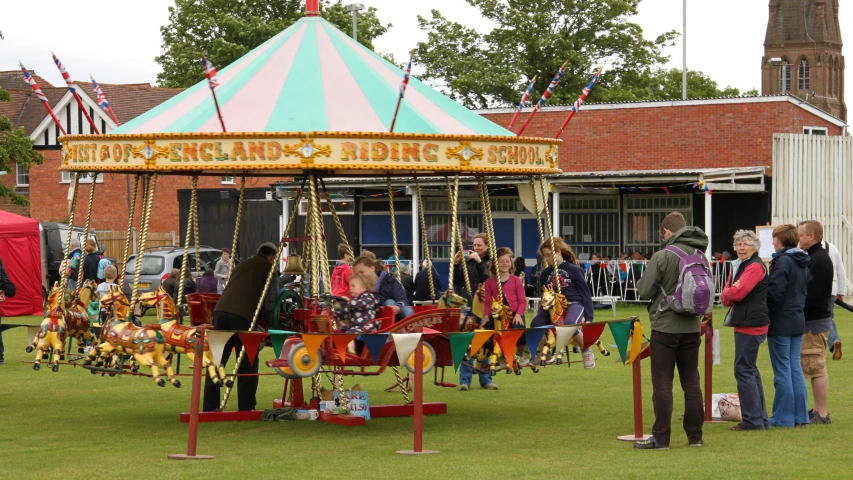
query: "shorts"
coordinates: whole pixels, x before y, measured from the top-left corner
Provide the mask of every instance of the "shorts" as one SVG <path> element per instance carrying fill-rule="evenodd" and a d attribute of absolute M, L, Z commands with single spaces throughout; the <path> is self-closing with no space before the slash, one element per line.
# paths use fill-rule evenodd
<path fill-rule="evenodd" d="M 816 378 L 823 377 L 828 375 L 826 367 L 826 350 L 829 331 L 814 334 L 807 332 L 802 336 L 801 361 L 801 365 L 805 378 Z"/>

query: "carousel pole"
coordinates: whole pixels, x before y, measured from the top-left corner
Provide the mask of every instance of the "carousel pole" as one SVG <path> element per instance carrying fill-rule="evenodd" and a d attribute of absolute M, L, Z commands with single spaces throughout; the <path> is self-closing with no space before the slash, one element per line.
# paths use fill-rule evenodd
<path fill-rule="evenodd" d="M 80 110 L 90 125 L 94 134 L 100 134 L 100 133 L 89 113 L 81 98 L 77 92 L 74 82 L 62 63 L 52 51 L 51 53 L 55 63 L 77 103 Z"/>
<path fill-rule="evenodd" d="M 414 49 L 410 51 L 410 58 L 405 71 L 404 77 L 400 85 L 399 90 L 399 95 L 396 106 L 394 114 L 390 128 L 390 133 L 393 133 L 395 127 L 398 114 L 401 103 L 405 95 L 405 92 L 410 79 L 411 74 L 412 66 L 415 50 Z"/>
<path fill-rule="evenodd" d="M 559 138 L 573 117 L 580 109 L 585 100 L 592 89 L 599 80 L 602 72 L 600 67 L 595 73 L 589 84 L 584 88 L 580 97 L 575 101 L 569 114 L 559 129 L 554 138 Z"/>
<path fill-rule="evenodd" d="M 87 209 L 87 213 L 84 230 L 84 236 L 88 242 L 94 200 L 97 181 L 97 174 L 95 174 L 91 186 Z M 83 263 L 87 254 L 85 246 L 81 245 L 81 252 L 80 266 L 78 270 L 77 286 L 79 291 L 82 286 L 84 275 Z"/>
<path fill-rule="evenodd" d="M 228 271 L 229 279 L 233 271 L 236 261 L 236 255 L 238 244 L 239 234 L 241 226 L 243 209 L 243 205 L 245 193 L 245 185 L 246 179 L 243 175 L 241 179 L 240 191 L 239 195 L 236 219 L 231 254 L 231 260 L 229 263 L 229 273 Z"/>
<path fill-rule="evenodd" d="M 418 177 L 414 174 L 414 178 L 417 194 L 418 210 L 421 227 L 422 243 L 424 250 L 424 256 L 428 271 L 428 280 L 431 300 L 435 303 L 436 301 L 436 294 L 433 282 L 432 268 L 429 249 L 427 230 L 427 226 L 425 220 L 424 209 L 422 201 L 421 189 Z"/>
<path fill-rule="evenodd" d="M 135 307 L 138 297 L 139 282 L 143 256 L 147 242 L 148 229 L 158 174 L 149 174 L 147 185 L 145 202 L 141 225 L 138 252 L 135 261 L 135 273 L 132 287 L 131 310 L 131 316 L 134 315 Z"/>
<path fill-rule="evenodd" d="M 70 246 L 72 238 L 78 191 L 80 175 L 75 172 L 74 179 L 73 190 L 68 222 L 69 226 L 65 245 L 63 258 L 66 264 L 69 262 Z M 68 279 L 63 272 L 60 285 L 60 291 L 63 292 L 63 299 L 64 297 L 64 293 L 68 285 Z"/>
<path fill-rule="evenodd" d="M 188 273 L 188 266 L 189 248 L 192 236 L 194 224 L 196 220 L 194 213 L 197 209 L 197 197 L 198 175 L 192 175 L 191 199 L 188 213 L 187 228 L 183 247 L 181 271 L 178 281 L 177 306 L 179 312 L 183 305 L 184 281 Z M 196 263 L 199 264 L 199 258 L 196 253 Z"/>
<path fill-rule="evenodd" d="M 123 255 L 122 258 L 122 266 L 121 273 L 118 278 L 117 283 L 118 285 L 122 285 L 126 269 L 130 246 L 132 241 L 133 223 L 137 198 L 140 176 L 138 173 L 134 178 L 134 186 L 130 204 L 128 225 L 127 230 Z"/>
<path fill-rule="evenodd" d="M 516 136 L 521 136 L 535 115 L 544 105 L 547 100 L 548 100 L 559 83 L 563 74 L 568 61 L 566 61 L 560 68 L 540 99 L 534 107 L 527 119 L 518 132 Z"/>
<path fill-rule="evenodd" d="M 530 81 L 528 86 L 523 95 L 517 108 L 515 113 L 512 118 L 507 128 L 507 130 L 511 131 L 516 120 L 519 115 L 522 111 L 528 100 L 532 92 L 533 87 L 538 76 L 534 76 Z"/>

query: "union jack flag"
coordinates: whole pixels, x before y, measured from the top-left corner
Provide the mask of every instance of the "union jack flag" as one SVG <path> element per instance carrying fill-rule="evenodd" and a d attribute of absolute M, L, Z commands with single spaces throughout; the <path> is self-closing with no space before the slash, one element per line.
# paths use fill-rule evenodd
<path fill-rule="evenodd" d="M 524 107 L 527 103 L 532 92 L 532 90 L 536 80 L 536 75 L 531 80 L 525 92 L 522 97 L 517 109 L 518 112 L 521 112 Z"/>
<path fill-rule="evenodd" d="M 597 70 L 592 79 L 588 85 L 583 89 L 582 94 L 574 103 L 572 106 L 572 110 L 576 113 L 578 112 L 581 106 L 592 89 L 599 80 L 600 78 L 601 70 Z"/>
<path fill-rule="evenodd" d="M 76 88 L 74 83 L 71 79 L 70 75 L 67 71 L 62 63 L 55 54 L 52 54 L 55 63 L 60 71 L 60 72 L 68 87 L 71 92 L 76 92 Z"/>
<path fill-rule="evenodd" d="M 93 89 L 96 95 L 96 101 L 105 111 L 109 109 L 110 105 L 100 87 L 90 73 L 90 77 L 93 87 Z"/>
<path fill-rule="evenodd" d="M 559 70 L 540 99 L 534 107 L 534 111 L 539 111 L 543 107 L 545 103 L 550 97 L 555 88 L 557 87 L 560 81 L 565 69 L 566 63 L 564 63 Z"/>
<path fill-rule="evenodd" d="M 217 78 L 217 72 L 215 66 L 208 60 L 202 54 L 202 63 L 206 76 L 208 80 L 210 89 L 213 90 L 220 85 Z"/>
<path fill-rule="evenodd" d="M 400 98 L 404 98 L 405 92 L 410 78 L 412 67 L 414 55 L 414 49 L 410 53 L 410 58 L 405 71 L 405 74 L 400 86 Z"/>
<path fill-rule="evenodd" d="M 41 90 L 29 71 L 28 71 L 21 62 L 20 66 L 24 75 L 24 80 L 29 84 L 40 101 L 44 103 L 48 103 L 48 99 Z"/>

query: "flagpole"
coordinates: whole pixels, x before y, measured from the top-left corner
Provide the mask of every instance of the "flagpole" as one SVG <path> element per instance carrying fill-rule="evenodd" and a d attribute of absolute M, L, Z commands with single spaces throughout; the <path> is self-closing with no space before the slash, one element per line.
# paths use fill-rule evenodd
<path fill-rule="evenodd" d="M 524 106 L 528 100 L 531 93 L 536 80 L 538 76 L 534 76 L 530 81 L 528 87 L 523 95 L 514 115 L 513 116 L 507 128 L 508 130 L 512 130 L 514 124 L 517 118 L 521 112 Z"/>
<path fill-rule="evenodd" d="M 572 107 L 572 109 L 568 116 L 559 129 L 554 138 L 559 138 L 568 124 L 579 109 L 596 83 L 600 80 L 602 69 L 600 68 L 595 73 L 589 84 L 584 88 L 580 97 L 575 102 Z"/>
<path fill-rule="evenodd" d="M 24 75 L 25 82 L 29 84 L 36 95 L 42 103 L 56 125 L 63 135 L 66 135 L 67 133 L 60 122 L 49 104 L 48 100 L 35 81 L 31 74 L 19 60 L 19 64 Z"/>
<path fill-rule="evenodd" d="M 558 85 L 564 72 L 565 67 L 569 61 L 565 61 L 545 91 L 540 99 L 534 107 L 527 119 L 517 134 L 517 136 L 521 136 L 537 112 L 543 107 L 545 103 L 550 97 L 554 90 Z"/>
<path fill-rule="evenodd" d="M 53 52 L 51 52 L 54 61 L 65 81 L 70 91 L 74 97 L 80 109 L 90 125 L 94 134 L 100 134 L 100 133 L 93 120 L 90 116 L 87 109 L 77 91 L 73 81 L 68 73 L 62 63 Z"/>
<path fill-rule="evenodd" d="M 217 113 L 223 132 L 227 132 L 227 131 L 218 101 L 215 89 L 218 85 L 218 82 L 216 78 L 216 69 L 208 59 L 207 60 L 202 50 L 201 55 L 206 78 L 207 77 Z"/>
<path fill-rule="evenodd" d="M 410 78 L 414 54 L 416 53 L 414 49 L 410 51 L 410 57 L 405 74 L 400 86 L 400 91 L 394 114 L 390 128 L 390 133 L 393 133 L 395 126 L 400 106 L 405 94 L 406 89 Z"/>
<path fill-rule="evenodd" d="M 90 72 L 89 76 L 92 83 L 94 92 L 96 95 L 96 102 L 109 114 L 116 124 L 120 126 L 121 124 L 111 106 L 107 100 L 101 89 L 99 85 L 94 78 Z"/>

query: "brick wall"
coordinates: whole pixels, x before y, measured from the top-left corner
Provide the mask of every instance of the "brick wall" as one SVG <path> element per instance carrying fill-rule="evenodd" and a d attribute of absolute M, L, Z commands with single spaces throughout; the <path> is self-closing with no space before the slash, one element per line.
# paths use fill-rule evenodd
<path fill-rule="evenodd" d="M 8 197 L 0 197 L 0 210 L 6 211 L 18 215 L 30 217 L 30 206 L 21 206 L 15 205 Z M 17 178 L 16 166 L 14 162 L 10 162 L 6 175 L 0 176 L 0 183 L 5 187 L 12 189 L 16 189 L 16 176 Z M 18 193 L 25 193 L 23 189 L 18 189 Z"/>
<path fill-rule="evenodd" d="M 73 184 L 61 183 L 60 162 L 60 150 L 44 150 L 45 162 L 41 165 L 32 167 L 30 175 L 30 184 L 31 216 L 42 221 L 58 221 L 67 218 L 69 187 Z M 127 175 L 117 174 L 106 174 L 103 183 L 97 183 L 91 226 L 97 230 L 109 230 L 126 231 L 128 218 L 128 202 Z M 163 175 L 158 177 L 149 231 L 162 233 L 174 231 L 180 232 L 177 190 L 191 188 L 191 178 L 184 176 Z M 77 210 L 75 214 L 75 224 L 81 226 L 85 223 L 86 211 L 92 184 L 81 184 L 78 191 Z M 220 189 L 239 188 L 239 178 L 236 179 L 236 185 L 222 185 L 220 177 L 199 177 L 198 188 L 215 188 Z M 282 178 L 260 178 L 247 180 L 247 187 L 266 187 Z M 134 224 L 139 225 L 142 206 L 142 188 L 140 183 Z M 133 185 L 133 176 L 130 180 L 132 193 Z"/>
<path fill-rule="evenodd" d="M 772 165 L 772 137 L 774 133 L 802 133 L 802 126 L 828 127 L 828 135 L 842 135 L 842 129 L 787 101 L 774 102 L 630 108 L 586 109 L 577 114 L 560 138 L 564 141 L 559 151 L 560 167 L 565 171 L 580 172 L 622 170 L 648 170 L 702 168 L 719 168 Z M 564 111 L 540 111 L 525 132 L 525 136 L 553 137 L 568 114 Z M 485 117 L 505 127 L 512 117 L 511 113 L 484 113 Z"/>

